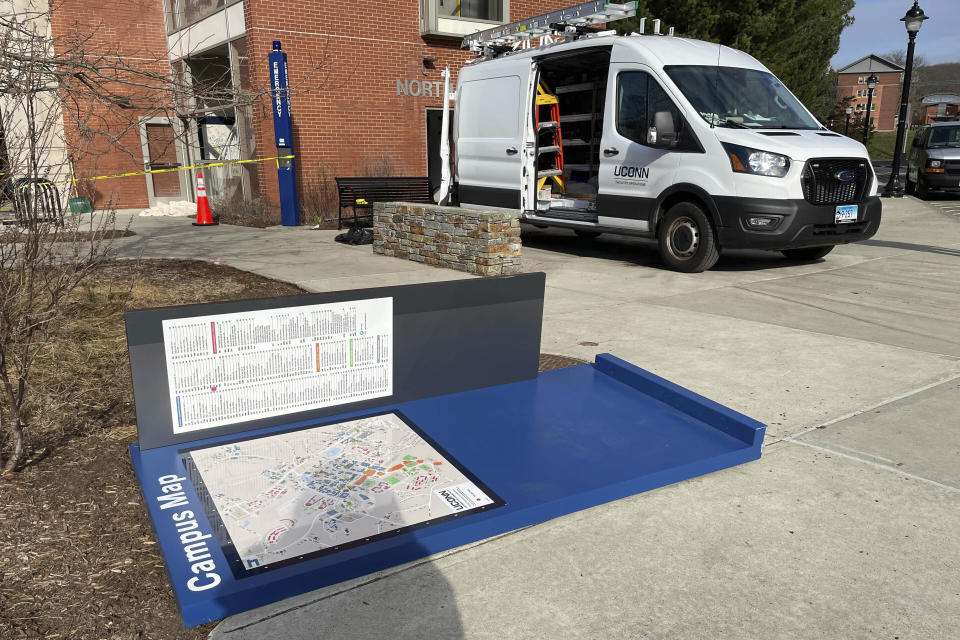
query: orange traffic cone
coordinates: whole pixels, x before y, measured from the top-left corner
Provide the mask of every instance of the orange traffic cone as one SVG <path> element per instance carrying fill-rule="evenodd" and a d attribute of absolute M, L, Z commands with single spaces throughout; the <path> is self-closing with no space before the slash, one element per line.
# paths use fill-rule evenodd
<path fill-rule="evenodd" d="M 212 220 L 211 212 L 205 190 L 202 171 L 198 171 L 197 178 L 197 220 L 192 224 L 195 226 L 210 226 L 218 224 Z"/>

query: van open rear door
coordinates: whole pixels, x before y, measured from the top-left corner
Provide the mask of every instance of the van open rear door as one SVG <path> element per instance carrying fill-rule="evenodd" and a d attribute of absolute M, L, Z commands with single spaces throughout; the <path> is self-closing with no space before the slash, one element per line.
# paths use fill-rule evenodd
<path fill-rule="evenodd" d="M 531 110 L 527 109 L 531 62 L 528 57 L 507 63 L 503 62 L 487 67 L 480 65 L 461 70 L 456 102 L 457 106 L 455 140 L 459 199 L 462 205 L 477 205 L 520 209 L 524 153 L 525 120 Z"/>

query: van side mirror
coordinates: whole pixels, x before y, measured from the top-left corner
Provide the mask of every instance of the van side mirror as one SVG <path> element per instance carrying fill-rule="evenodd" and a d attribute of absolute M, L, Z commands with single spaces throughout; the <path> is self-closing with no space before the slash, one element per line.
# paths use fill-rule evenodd
<path fill-rule="evenodd" d="M 651 144 L 664 148 L 671 148 L 676 147 L 679 141 L 672 112 L 666 111 L 659 111 L 655 113 L 654 122 L 654 126 L 650 131 L 655 131 L 654 140 Z M 648 141 L 650 136 L 648 132 Z"/>

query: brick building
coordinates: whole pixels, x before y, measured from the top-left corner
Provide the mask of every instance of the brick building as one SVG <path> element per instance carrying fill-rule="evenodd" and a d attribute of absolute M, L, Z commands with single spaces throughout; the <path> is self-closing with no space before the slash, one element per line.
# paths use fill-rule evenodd
<path fill-rule="evenodd" d="M 868 118 L 877 131 L 888 131 L 895 130 L 900 97 L 900 89 L 903 78 L 903 68 L 874 54 L 870 54 L 837 70 L 837 99 L 851 98 L 851 105 L 854 109 L 853 117 Z M 869 93 L 867 78 L 873 73 L 878 77 L 869 115 L 866 110 Z"/>
<path fill-rule="evenodd" d="M 960 95 L 947 93 L 939 93 L 925 96 L 921 98 L 921 103 L 923 110 L 923 119 L 922 124 L 931 124 L 935 122 L 954 121 L 960 120 Z"/>
<path fill-rule="evenodd" d="M 328 195 L 333 176 L 373 174 L 426 175 L 439 181 L 438 148 L 440 116 L 441 71 L 448 64 L 455 73 L 473 54 L 459 49 L 463 35 L 569 5 L 569 0 L 408 0 L 372 5 L 296 0 L 280 3 L 257 0 L 117 0 L 106 5 L 96 0 L 63 0 L 51 18 L 54 42 L 66 42 L 79 33 L 96 33 L 90 46 L 150 65 L 163 64 L 174 76 L 205 87 L 205 99 L 180 106 L 177 116 L 168 108 L 137 114 L 136 126 L 114 122 L 116 141 L 125 153 L 101 154 L 74 164 L 76 175 L 107 174 L 146 168 L 198 165 L 233 159 L 267 158 L 276 155 L 270 106 L 266 99 L 238 105 L 232 95 L 263 95 L 269 85 L 267 58 L 273 40 L 280 40 L 288 56 L 298 185 L 302 202 Z M 95 198 L 100 204 L 113 195 L 118 207 L 143 207 L 162 201 L 193 199 L 194 172 L 187 171 L 95 182 Z M 259 196 L 274 206 L 278 201 L 275 163 L 269 162 L 207 169 L 208 194 L 214 197 Z M 67 140 L 82 145 L 83 137 L 66 117 Z M 223 100 L 216 99 L 216 86 L 225 88 Z"/>

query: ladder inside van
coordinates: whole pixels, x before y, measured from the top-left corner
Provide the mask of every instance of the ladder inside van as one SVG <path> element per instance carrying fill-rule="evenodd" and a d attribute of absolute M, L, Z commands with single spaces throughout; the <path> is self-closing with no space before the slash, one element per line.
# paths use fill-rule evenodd
<path fill-rule="evenodd" d="M 559 193 L 563 193 L 565 188 L 563 146 L 560 123 L 559 102 L 557 96 L 551 93 L 542 81 L 538 84 L 535 109 L 535 122 L 537 138 L 537 188 L 538 192 L 542 191 L 547 183 L 551 182 L 555 184 Z M 541 110 L 546 110 L 548 114 L 545 119 L 541 118 Z M 540 143 L 545 140 L 545 144 Z"/>
<path fill-rule="evenodd" d="M 533 38 L 539 38 L 539 47 L 548 46 L 554 42 L 576 40 L 580 38 L 613 35 L 613 30 L 602 31 L 597 26 L 635 16 L 637 9 L 637 1 L 618 3 L 607 0 L 595 0 L 482 31 L 464 37 L 461 48 L 470 50 L 478 54 L 478 60 L 533 48 Z M 555 165 L 533 174 L 537 176 L 534 189 L 536 196 L 533 202 L 528 202 L 526 185 L 521 190 L 521 206 L 523 210 L 564 208 L 571 207 L 578 209 L 583 207 L 583 203 L 569 198 L 553 198 L 545 187 L 550 182 L 555 183 L 560 194 L 565 194 L 566 190 L 558 105 L 551 106 L 552 117 L 547 121 L 539 121 L 540 96 L 538 94 L 537 111 L 537 134 L 541 132 L 540 125 L 556 127 L 556 141 L 539 148 L 542 153 L 556 153 Z M 451 75 L 448 67 L 441 73 L 444 80 L 442 128 L 440 141 L 441 185 L 438 194 L 438 203 L 442 205 L 449 203 L 453 179 L 450 161 L 450 103 L 456 100 L 456 95 L 450 91 Z M 670 28 L 668 34 L 660 34 L 660 20 L 653 20 L 653 35 L 673 35 L 674 29 Z M 645 30 L 646 17 L 639 22 L 639 33 L 630 35 L 642 35 Z"/>

